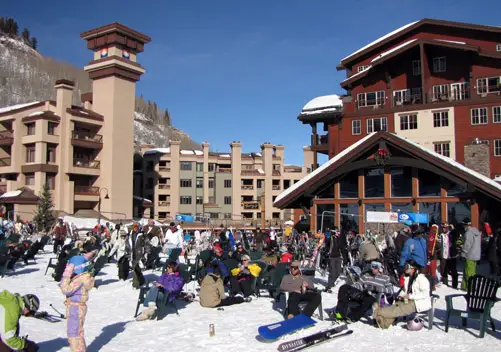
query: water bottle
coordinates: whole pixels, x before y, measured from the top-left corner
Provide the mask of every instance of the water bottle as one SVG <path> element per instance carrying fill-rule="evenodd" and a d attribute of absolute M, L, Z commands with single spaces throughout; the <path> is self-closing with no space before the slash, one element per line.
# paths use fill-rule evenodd
<path fill-rule="evenodd" d="M 215 328 L 214 324 L 210 323 L 212 324 L 209 324 L 209 335 L 210 337 L 214 337 L 215 335 Z"/>

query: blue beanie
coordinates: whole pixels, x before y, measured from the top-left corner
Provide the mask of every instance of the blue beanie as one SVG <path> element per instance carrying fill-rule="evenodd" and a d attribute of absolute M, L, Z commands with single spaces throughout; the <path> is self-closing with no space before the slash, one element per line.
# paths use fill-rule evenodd
<path fill-rule="evenodd" d="M 82 255 L 76 255 L 69 259 L 68 263 L 75 265 L 74 274 L 78 275 L 88 270 L 89 264 L 88 260 Z"/>

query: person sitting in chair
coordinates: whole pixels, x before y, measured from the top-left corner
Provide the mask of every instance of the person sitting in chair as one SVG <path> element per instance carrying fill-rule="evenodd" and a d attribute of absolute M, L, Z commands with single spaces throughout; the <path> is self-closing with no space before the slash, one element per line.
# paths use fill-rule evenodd
<path fill-rule="evenodd" d="M 255 292 L 254 291 L 252 286 L 253 278 L 258 277 L 262 269 L 256 264 L 250 264 L 250 256 L 244 254 L 238 267 L 231 270 L 232 275 L 230 279 L 231 289 L 232 295 L 239 295 L 243 294 L 244 297 L 248 297 Z"/>
<path fill-rule="evenodd" d="M 361 270 L 357 267 L 353 267 L 356 274 L 354 276 L 355 282 L 341 286 L 338 293 L 338 299 L 335 316 L 335 320 L 349 320 L 354 322 L 360 320 L 373 304 L 377 302 L 377 297 L 380 293 L 392 298 L 390 300 L 392 303 L 393 297 L 393 287 L 389 276 L 382 274 L 383 267 L 381 263 L 377 261 L 373 261 L 370 265 L 371 271 L 360 276 Z"/>
<path fill-rule="evenodd" d="M 398 302 L 394 305 L 386 307 L 379 307 L 378 302 L 374 303 L 373 308 L 373 315 L 378 326 L 383 329 L 389 328 L 397 317 L 406 316 L 415 313 L 425 312 L 431 309 L 430 286 L 430 282 L 426 276 L 419 271 L 422 267 L 414 261 L 411 260 L 406 263 L 404 268 L 405 272 L 404 287 L 397 298 Z"/>
<path fill-rule="evenodd" d="M 308 302 L 302 313 L 311 317 L 321 302 L 321 294 L 315 290 L 313 284 L 303 277 L 301 274 L 299 261 L 295 261 L 291 263 L 290 270 L 290 275 L 284 276 L 281 282 L 280 288 L 282 291 L 289 292 L 289 298 L 287 303 L 288 311 L 288 319 L 300 314 L 299 304 L 302 302 Z"/>
<path fill-rule="evenodd" d="M 221 276 L 221 270 L 217 263 L 213 263 L 211 272 L 206 275 L 202 281 L 199 294 L 200 298 L 200 304 L 202 307 L 213 308 L 233 305 L 251 301 L 250 297 L 244 298 L 240 296 L 235 296 L 225 297 L 224 285 Z"/>
<path fill-rule="evenodd" d="M 152 319 L 155 315 L 157 308 L 156 304 L 157 300 L 162 300 L 165 294 L 168 294 L 168 301 L 171 302 L 175 300 L 182 290 L 184 286 L 184 279 L 179 274 L 179 265 L 175 262 L 169 262 L 167 265 L 167 270 L 153 285 L 148 291 L 145 297 L 143 304 L 145 308 L 141 314 L 136 319 L 136 321 L 143 321 Z"/>

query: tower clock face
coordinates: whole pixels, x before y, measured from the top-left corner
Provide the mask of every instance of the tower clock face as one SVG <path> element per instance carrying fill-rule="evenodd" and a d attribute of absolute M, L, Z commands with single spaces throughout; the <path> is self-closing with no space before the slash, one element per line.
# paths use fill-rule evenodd
<path fill-rule="evenodd" d="M 108 48 L 102 48 L 101 51 L 100 55 L 102 59 L 103 58 L 108 56 Z"/>

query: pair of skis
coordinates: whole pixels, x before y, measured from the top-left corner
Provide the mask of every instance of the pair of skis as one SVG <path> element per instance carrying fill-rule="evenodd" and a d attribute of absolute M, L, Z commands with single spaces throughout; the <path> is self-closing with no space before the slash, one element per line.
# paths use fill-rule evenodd
<path fill-rule="evenodd" d="M 353 330 L 348 330 L 348 326 L 345 324 L 339 326 L 318 332 L 304 337 L 282 343 L 278 347 L 278 352 L 293 352 L 303 350 L 310 347 L 326 342 L 331 341 L 334 339 L 349 335 L 353 333 Z M 344 332 L 342 331 L 347 330 Z"/>
<path fill-rule="evenodd" d="M 44 320 L 48 322 L 55 323 L 59 322 L 63 319 L 66 319 L 65 315 L 58 311 L 51 303 L 50 306 L 57 314 L 57 315 L 50 314 L 46 311 L 43 311 L 35 313 L 33 317 L 37 319 Z"/>

